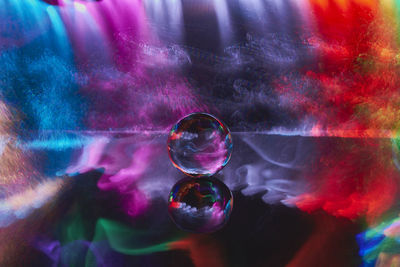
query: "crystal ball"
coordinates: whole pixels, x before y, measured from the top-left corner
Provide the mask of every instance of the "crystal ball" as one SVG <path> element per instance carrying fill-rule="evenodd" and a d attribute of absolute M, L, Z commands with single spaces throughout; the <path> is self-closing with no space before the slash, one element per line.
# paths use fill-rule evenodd
<path fill-rule="evenodd" d="M 186 177 L 175 184 L 170 192 L 168 202 L 168 211 L 175 224 L 180 228 L 186 231 L 201 233 L 207 233 L 214 232 L 222 228 L 228 222 L 233 206 L 233 197 L 229 188 L 222 182 L 214 178 L 202 177 L 204 178 L 194 178 Z"/>
<path fill-rule="evenodd" d="M 194 177 L 207 176 L 212 176 L 223 168 L 228 162 L 231 156 L 232 150 L 232 138 L 229 129 L 219 120 L 210 114 L 202 113 L 194 113 L 185 117 L 176 123 L 172 128 L 169 134 L 167 144 L 169 156 L 174 166 L 187 175 Z"/>

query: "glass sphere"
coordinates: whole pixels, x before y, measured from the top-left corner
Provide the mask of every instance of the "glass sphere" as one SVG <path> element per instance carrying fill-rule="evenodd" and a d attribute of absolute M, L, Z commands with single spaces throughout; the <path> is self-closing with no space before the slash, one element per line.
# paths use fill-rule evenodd
<path fill-rule="evenodd" d="M 227 186 L 222 182 L 213 178 L 191 178 L 187 177 L 177 182 L 173 187 L 170 193 L 168 201 L 168 209 L 170 216 L 176 225 L 180 228 L 187 231 L 202 233 L 207 233 L 214 232 L 222 228 L 228 222 L 233 206 L 233 197 L 231 192 Z"/>
<path fill-rule="evenodd" d="M 185 117 L 175 124 L 171 130 L 168 139 L 167 144 L 169 156 L 174 166 L 187 175 L 194 177 L 205 176 L 209 176 L 213 175 L 222 169 L 230 159 L 232 151 L 232 138 L 229 129 L 219 120 L 210 114 L 202 113 L 194 113 Z"/>

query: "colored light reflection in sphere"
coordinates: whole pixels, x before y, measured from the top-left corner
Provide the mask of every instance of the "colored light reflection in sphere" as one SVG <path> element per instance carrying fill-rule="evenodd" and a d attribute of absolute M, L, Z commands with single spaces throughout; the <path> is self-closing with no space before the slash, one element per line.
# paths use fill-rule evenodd
<path fill-rule="evenodd" d="M 229 129 L 220 121 L 212 115 L 204 113 L 194 113 L 185 117 L 173 126 L 169 135 L 167 143 L 169 155 L 173 165 L 179 169 L 187 175 L 194 177 L 205 176 L 210 176 L 218 172 L 226 165 L 230 158 L 232 151 L 232 138 Z"/>
<path fill-rule="evenodd" d="M 222 182 L 213 178 L 191 178 L 187 177 L 177 182 L 173 187 L 170 193 L 168 201 L 168 209 L 170 216 L 176 225 L 180 228 L 187 231 L 202 233 L 207 233 L 214 232 L 222 228 L 228 222 L 233 206 L 233 197 L 229 188 Z"/>
<path fill-rule="evenodd" d="M 398 136 L 396 136 L 396 137 L 392 139 L 392 152 L 394 165 L 400 170 L 400 137 Z"/>

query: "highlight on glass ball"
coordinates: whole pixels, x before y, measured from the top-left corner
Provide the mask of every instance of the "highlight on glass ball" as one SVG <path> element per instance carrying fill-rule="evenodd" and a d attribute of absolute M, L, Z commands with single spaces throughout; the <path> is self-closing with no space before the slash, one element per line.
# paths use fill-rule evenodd
<path fill-rule="evenodd" d="M 232 211 L 233 205 L 233 197 L 229 188 L 222 182 L 216 179 L 204 177 L 202 178 L 193 178 L 187 177 L 177 182 L 173 187 L 170 193 L 168 201 L 168 211 L 175 224 L 180 228 L 186 231 L 201 233 L 210 233 L 218 230 L 225 226 L 228 221 Z"/>
<path fill-rule="evenodd" d="M 168 139 L 167 144 L 169 156 L 174 166 L 187 175 L 194 177 L 207 176 L 212 176 L 223 168 L 228 162 L 231 156 L 233 144 L 231 135 L 229 129 L 219 120 L 213 116 L 206 113 L 194 113 L 185 117 L 176 123 L 171 130 Z"/>

